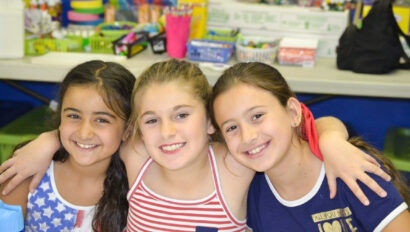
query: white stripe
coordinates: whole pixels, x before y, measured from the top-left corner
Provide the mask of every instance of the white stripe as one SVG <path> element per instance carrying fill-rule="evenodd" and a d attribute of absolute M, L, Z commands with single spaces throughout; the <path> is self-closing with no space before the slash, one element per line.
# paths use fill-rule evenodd
<path fill-rule="evenodd" d="M 152 162 L 152 160 L 150 157 L 149 159 L 141 169 L 133 185 L 130 189 L 128 193 L 127 194 L 127 200 L 129 200 L 133 192 L 138 185 L 138 184 L 146 170 Z"/>
<path fill-rule="evenodd" d="M 408 208 L 407 204 L 404 202 L 401 204 L 388 215 L 378 224 L 374 230 L 374 232 L 378 232 L 381 231 L 392 221 L 401 213 Z"/>

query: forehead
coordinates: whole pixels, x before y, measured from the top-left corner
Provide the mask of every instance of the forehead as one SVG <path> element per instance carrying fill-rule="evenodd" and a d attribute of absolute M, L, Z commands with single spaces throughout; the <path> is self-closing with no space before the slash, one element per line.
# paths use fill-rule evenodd
<path fill-rule="evenodd" d="M 255 107 L 262 106 L 271 106 L 280 104 L 276 97 L 275 97 L 268 91 L 258 87 L 244 83 L 238 83 L 216 97 L 213 107 L 217 121 L 224 120 L 228 118 L 242 115 L 246 112 Z"/>
<path fill-rule="evenodd" d="M 63 97 L 63 101 L 62 103 L 63 107 L 72 107 L 92 109 L 103 109 L 106 111 L 111 111 L 105 103 L 103 98 L 95 85 L 71 85 L 66 91 Z"/>
<path fill-rule="evenodd" d="M 138 105 L 139 111 L 162 109 L 171 108 L 178 105 L 189 105 L 195 107 L 199 106 L 203 106 L 203 104 L 200 100 L 194 93 L 194 92 L 189 84 L 184 83 L 177 81 L 171 81 L 173 82 L 161 83 L 154 83 L 149 85 L 145 89 L 140 95 L 138 100 L 136 101 Z"/>

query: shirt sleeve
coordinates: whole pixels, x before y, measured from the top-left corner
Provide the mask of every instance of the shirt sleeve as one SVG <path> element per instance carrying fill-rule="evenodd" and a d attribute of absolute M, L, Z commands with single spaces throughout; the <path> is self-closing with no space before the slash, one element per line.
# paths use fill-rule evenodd
<path fill-rule="evenodd" d="M 406 204 L 398 191 L 395 187 L 392 182 L 388 182 L 373 174 L 367 173 L 373 179 L 387 192 L 387 196 L 384 198 L 380 197 L 365 185 L 359 181 L 358 182 L 360 187 L 368 198 L 370 202 L 370 206 L 366 206 L 362 204 L 344 183 L 343 186 L 344 197 L 346 197 L 350 204 L 352 208 L 353 213 L 367 231 L 381 231 L 385 227 L 392 221 L 402 212 L 408 208 L 407 204 Z"/>

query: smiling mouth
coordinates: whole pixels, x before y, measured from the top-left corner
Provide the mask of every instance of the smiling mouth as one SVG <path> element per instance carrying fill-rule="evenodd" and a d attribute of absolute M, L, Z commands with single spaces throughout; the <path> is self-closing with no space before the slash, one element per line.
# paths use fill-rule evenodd
<path fill-rule="evenodd" d="M 176 144 L 162 145 L 159 147 L 163 152 L 168 153 L 174 153 L 178 151 L 183 148 L 183 145 L 184 147 L 186 143 L 174 143 Z"/>
<path fill-rule="evenodd" d="M 74 141 L 74 143 L 78 146 L 83 149 L 90 149 L 94 148 L 98 146 L 97 144 L 84 144 Z"/>
<path fill-rule="evenodd" d="M 269 142 L 267 142 L 259 146 L 245 152 L 244 153 L 249 156 L 254 157 L 261 153 L 261 151 L 262 151 L 268 146 Z"/>

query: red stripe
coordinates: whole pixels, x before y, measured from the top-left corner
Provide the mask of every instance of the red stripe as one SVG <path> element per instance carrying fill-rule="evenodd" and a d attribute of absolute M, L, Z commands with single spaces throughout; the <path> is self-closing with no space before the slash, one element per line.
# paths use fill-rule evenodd
<path fill-rule="evenodd" d="M 140 199 L 135 199 L 135 202 L 138 203 L 145 203 L 151 206 L 155 206 L 167 209 L 180 210 L 189 210 L 202 211 L 221 212 L 224 210 L 221 208 L 207 208 L 193 207 L 189 207 L 183 206 L 185 207 L 170 206 L 165 204 L 155 203 L 139 198 Z M 144 198 L 144 195 L 140 194 L 136 194 L 138 195 Z M 133 199 L 132 201 L 134 201 Z"/>
<path fill-rule="evenodd" d="M 166 199 L 165 199 L 158 195 L 153 195 L 150 190 L 146 188 L 141 184 L 140 184 L 138 189 L 139 189 L 144 192 L 145 192 L 151 196 L 152 198 L 161 200 L 162 201 L 172 204 L 179 205 L 199 205 L 207 203 L 207 202 L 212 200 L 215 197 L 216 193 L 211 194 L 208 198 L 204 199 L 203 201 L 190 203 L 188 202 L 179 202 L 173 201 Z"/>
<path fill-rule="evenodd" d="M 164 211 L 156 210 L 141 206 L 140 204 L 139 207 L 150 211 L 153 212 L 162 213 L 174 216 L 183 216 L 196 217 L 215 218 L 225 218 L 225 215 L 215 215 L 201 214 L 183 213 L 170 212 Z M 160 218 L 165 219 L 169 219 L 169 217 L 164 216 L 154 215 L 146 213 L 131 205 L 130 208 L 132 208 L 134 211 L 139 212 L 142 214 L 150 215 L 151 216 Z M 172 220 L 179 220 L 186 221 L 190 221 L 192 220 L 184 219 L 178 219 L 172 218 Z"/>
<path fill-rule="evenodd" d="M 193 230 L 183 230 L 169 229 L 158 227 L 153 226 L 139 222 L 140 225 L 141 223 L 141 225 L 151 229 L 151 230 L 148 231 L 161 231 L 178 232 L 188 232 Z M 136 225 L 135 227 L 140 230 L 137 231 L 144 231 L 146 230 L 140 227 L 141 226 Z"/>

